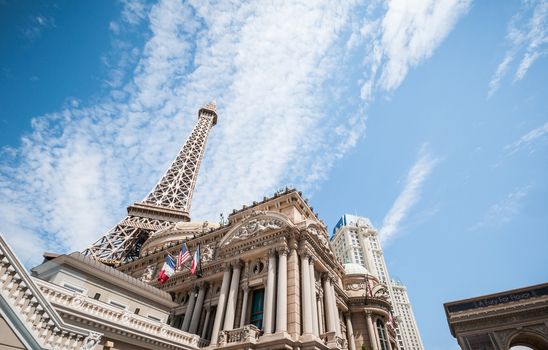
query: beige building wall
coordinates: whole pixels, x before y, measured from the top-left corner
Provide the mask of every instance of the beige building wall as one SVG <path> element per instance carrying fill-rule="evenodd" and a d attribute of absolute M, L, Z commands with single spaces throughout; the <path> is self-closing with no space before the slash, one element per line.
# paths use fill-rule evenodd
<path fill-rule="evenodd" d="M 24 349 L 27 349 L 19 339 L 18 337 L 8 324 L 4 318 L 0 314 L 0 350 Z"/>

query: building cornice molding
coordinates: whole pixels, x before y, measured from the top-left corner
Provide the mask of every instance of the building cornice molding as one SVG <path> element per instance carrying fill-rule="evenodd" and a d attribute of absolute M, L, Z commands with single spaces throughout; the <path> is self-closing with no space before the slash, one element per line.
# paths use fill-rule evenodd
<path fill-rule="evenodd" d="M 118 286 L 166 307 L 175 307 L 176 303 L 171 300 L 171 296 L 166 292 L 131 276 L 101 263 L 90 257 L 84 255 L 78 252 L 74 252 L 68 255 L 62 255 L 45 263 L 35 267 L 31 270 L 34 276 L 39 278 L 41 274 L 45 273 L 61 265 L 65 265 L 93 275 L 114 285 Z"/>

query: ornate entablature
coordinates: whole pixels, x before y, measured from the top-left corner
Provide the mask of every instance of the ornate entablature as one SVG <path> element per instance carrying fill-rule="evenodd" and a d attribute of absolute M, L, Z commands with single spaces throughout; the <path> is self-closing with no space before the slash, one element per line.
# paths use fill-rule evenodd
<path fill-rule="evenodd" d="M 462 350 L 488 349 L 499 350 L 512 348 L 517 345 L 522 345 L 537 349 L 548 349 L 548 283 L 543 284 L 448 303 L 444 304 L 451 333 L 457 340 Z"/>

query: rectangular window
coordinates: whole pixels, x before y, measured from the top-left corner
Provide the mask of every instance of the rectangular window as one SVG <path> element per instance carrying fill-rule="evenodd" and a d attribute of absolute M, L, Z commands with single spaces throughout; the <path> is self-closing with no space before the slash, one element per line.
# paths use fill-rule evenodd
<path fill-rule="evenodd" d="M 148 315 L 148 318 L 155 321 L 161 322 L 161 319 L 157 317 L 152 315 Z"/>
<path fill-rule="evenodd" d="M 113 300 L 109 300 L 109 304 L 118 308 L 122 309 L 126 309 L 127 307 L 127 305 L 121 303 Z"/>
<path fill-rule="evenodd" d="M 63 287 L 74 292 L 81 293 L 81 294 L 85 294 L 85 290 L 81 288 L 65 282 L 63 283 Z"/>
<path fill-rule="evenodd" d="M 264 295 L 264 289 L 257 289 L 253 291 L 252 300 L 251 312 L 250 323 L 256 326 L 257 328 L 262 329 L 263 323 L 263 317 Z"/>

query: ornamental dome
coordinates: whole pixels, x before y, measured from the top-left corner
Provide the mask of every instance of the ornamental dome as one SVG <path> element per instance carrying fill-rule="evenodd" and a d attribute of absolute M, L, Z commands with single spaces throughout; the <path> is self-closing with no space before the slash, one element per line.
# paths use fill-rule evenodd
<path fill-rule="evenodd" d="M 363 266 L 359 264 L 355 263 L 346 263 L 342 266 L 344 266 L 345 272 L 347 275 L 351 275 L 355 274 L 360 275 L 370 275 L 369 271 Z"/>
<path fill-rule="evenodd" d="M 141 248 L 140 255 L 141 256 L 145 255 L 154 251 L 168 246 L 172 243 L 176 244 L 183 240 L 193 237 L 202 233 L 211 231 L 219 227 L 219 225 L 205 221 L 198 221 L 186 222 L 180 221 L 153 233 L 145 242 Z"/>

